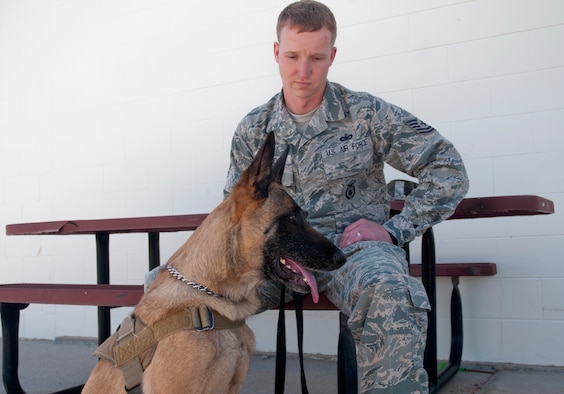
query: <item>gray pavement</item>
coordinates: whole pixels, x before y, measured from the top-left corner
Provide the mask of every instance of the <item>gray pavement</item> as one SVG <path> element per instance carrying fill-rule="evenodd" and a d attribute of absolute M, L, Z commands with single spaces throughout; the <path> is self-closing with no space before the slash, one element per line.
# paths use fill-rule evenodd
<path fill-rule="evenodd" d="M 76 338 L 62 338 L 55 341 L 35 340 L 20 340 L 20 363 L 19 374 L 21 383 L 25 391 L 29 394 L 49 393 L 84 383 L 97 360 L 91 355 L 96 346 L 93 340 Z M 441 394 L 463 394 L 468 393 L 491 394 L 512 393 L 510 394 L 564 393 L 564 367 L 545 367 L 514 365 L 486 364 L 475 364 L 465 363 L 462 370 L 441 390 Z M 314 394 L 328 394 L 337 393 L 336 357 L 308 355 L 305 361 L 305 367 L 309 393 Z M 250 370 L 242 394 L 272 393 L 274 389 L 274 356 L 270 354 L 256 354 L 253 358 Z M 289 354 L 287 362 L 286 393 L 301 393 L 300 384 L 299 364 L 296 355 Z M 5 393 L 3 386 L 0 392 Z"/>

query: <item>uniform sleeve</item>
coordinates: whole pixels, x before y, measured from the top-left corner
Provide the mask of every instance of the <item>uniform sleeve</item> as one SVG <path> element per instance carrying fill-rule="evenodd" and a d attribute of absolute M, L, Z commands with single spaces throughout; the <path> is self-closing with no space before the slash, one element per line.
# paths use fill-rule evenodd
<path fill-rule="evenodd" d="M 230 156 L 230 163 L 224 188 L 224 198 L 228 196 L 231 191 L 240 178 L 243 172 L 251 163 L 254 157 L 266 135 L 252 126 L 255 122 L 251 122 L 251 118 L 248 114 L 239 124 L 232 138 Z"/>
<path fill-rule="evenodd" d="M 225 184 L 224 189 L 224 198 L 228 196 L 231 191 L 240 178 L 242 173 L 248 166 L 252 160 L 252 153 L 247 145 L 240 136 L 240 129 L 242 125 L 240 123 L 231 141 L 230 162 Z"/>
<path fill-rule="evenodd" d="M 467 193 L 469 185 L 467 174 L 461 156 L 453 145 L 436 130 L 402 109 L 386 103 L 380 109 L 379 123 L 380 134 L 383 138 L 382 144 L 385 161 L 398 170 L 418 179 L 418 186 L 407 196 L 403 211 L 390 219 L 383 225 L 398 241 L 400 246 L 421 235 L 430 227 L 451 216 L 457 206 Z"/>
<path fill-rule="evenodd" d="M 245 169 L 250 165 L 254 157 L 266 139 L 271 129 L 269 125 L 271 113 L 274 111 L 274 107 L 280 102 L 281 93 L 278 93 L 265 104 L 255 108 L 248 113 L 240 122 L 237 127 L 232 138 L 230 156 L 230 163 L 224 189 L 224 198 L 228 195 L 240 178 Z"/>

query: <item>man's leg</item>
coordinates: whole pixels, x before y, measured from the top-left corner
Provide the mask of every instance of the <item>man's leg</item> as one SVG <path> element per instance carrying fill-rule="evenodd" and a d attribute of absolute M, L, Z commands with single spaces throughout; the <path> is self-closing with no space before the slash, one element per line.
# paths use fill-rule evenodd
<path fill-rule="evenodd" d="M 349 259 L 344 267 L 332 273 L 330 280 L 326 282 L 325 294 L 344 312 L 349 315 L 349 326 L 357 344 L 357 354 L 359 377 L 359 392 L 364 393 L 426 393 L 428 389 L 427 375 L 423 367 L 423 358 L 426 339 L 428 300 L 421 282 L 407 274 L 407 263 L 402 249 L 386 243 L 374 242 L 360 242 L 344 250 Z M 322 275 L 319 282 L 324 282 L 326 276 Z"/>

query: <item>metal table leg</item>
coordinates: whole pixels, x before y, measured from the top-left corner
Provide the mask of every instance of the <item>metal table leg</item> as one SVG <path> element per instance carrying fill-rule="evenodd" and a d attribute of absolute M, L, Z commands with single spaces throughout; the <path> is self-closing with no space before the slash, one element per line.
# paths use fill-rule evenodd
<path fill-rule="evenodd" d="M 437 368 L 437 345 L 436 302 L 436 274 L 435 261 L 436 263 L 434 236 L 432 228 L 430 228 L 422 235 L 422 281 L 427 292 L 431 309 L 428 314 L 428 322 L 427 339 L 424 358 L 424 366 L 429 378 L 429 386 L 430 392 L 434 392 L 437 388 L 438 379 Z"/>
<path fill-rule="evenodd" d="M 357 370 L 356 347 L 351 331 L 347 324 L 348 322 L 348 316 L 339 311 L 340 327 L 338 345 L 338 393 L 354 394 L 358 392 L 358 375 Z"/>
<path fill-rule="evenodd" d="M 0 310 L 2 326 L 2 366 L 3 384 L 7 393 L 12 394 L 25 394 L 20 384 L 18 375 L 19 357 L 19 332 L 20 310 L 25 309 L 29 304 L 1 303 Z"/>
<path fill-rule="evenodd" d="M 463 346 L 463 329 L 462 306 L 460 293 L 458 287 L 459 281 L 459 277 L 452 277 L 453 290 L 451 296 L 451 344 L 449 356 L 449 362 L 446 368 L 442 370 L 438 377 L 437 390 L 444 386 L 460 369 Z"/>
<path fill-rule="evenodd" d="M 462 316 L 462 307 L 460 293 L 458 287 L 459 277 L 452 277 L 453 288 L 451 298 L 451 345 L 448 365 L 439 375 L 437 365 L 437 324 L 436 301 L 436 259 L 434 237 L 432 227 L 423 234 L 422 241 L 422 280 L 427 292 L 429 300 L 431 306 L 431 310 L 428 315 L 428 323 L 427 340 L 425 352 L 424 365 L 429 377 L 429 392 L 434 393 L 441 389 L 458 371 L 461 363 L 463 343 Z"/>
<path fill-rule="evenodd" d="M 149 271 L 159 266 L 160 264 L 160 253 L 159 232 L 148 232 L 149 252 Z"/>
<path fill-rule="evenodd" d="M 110 284 L 109 261 L 109 233 L 96 233 L 97 268 L 97 284 Z M 102 344 L 106 338 L 108 338 L 111 334 L 111 326 L 110 307 L 100 306 L 98 308 L 98 344 Z"/>

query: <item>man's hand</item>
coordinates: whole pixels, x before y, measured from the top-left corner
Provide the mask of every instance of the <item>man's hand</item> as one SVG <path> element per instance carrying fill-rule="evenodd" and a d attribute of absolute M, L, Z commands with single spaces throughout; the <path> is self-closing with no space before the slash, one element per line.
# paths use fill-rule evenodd
<path fill-rule="evenodd" d="M 383 226 L 377 223 L 364 219 L 360 219 L 346 227 L 340 240 L 339 247 L 344 248 L 356 242 L 363 241 L 379 241 L 393 243 L 391 236 Z"/>

